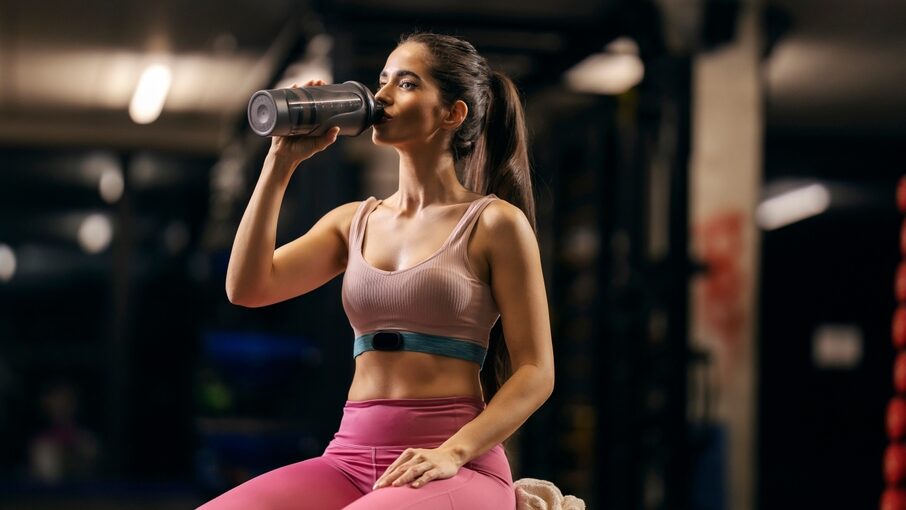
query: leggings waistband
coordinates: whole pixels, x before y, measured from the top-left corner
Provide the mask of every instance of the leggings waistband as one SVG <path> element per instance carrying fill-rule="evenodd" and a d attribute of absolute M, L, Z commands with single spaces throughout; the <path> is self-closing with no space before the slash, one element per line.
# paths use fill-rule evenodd
<path fill-rule="evenodd" d="M 418 407 L 448 404 L 474 404 L 481 408 L 486 406 L 483 400 L 472 396 L 449 396 L 447 397 L 411 398 L 401 398 L 395 399 L 383 398 L 360 400 L 346 400 L 345 407 L 357 408 L 374 406 L 379 405 L 409 407 Z"/>
<path fill-rule="evenodd" d="M 367 447 L 425 447 L 429 445 L 439 445 L 451 437 L 464 425 L 481 413 L 485 407 L 484 402 L 472 396 L 455 396 L 451 397 L 388 399 L 374 399 L 346 402 L 339 428 L 334 437 L 335 442 L 347 445 Z"/>

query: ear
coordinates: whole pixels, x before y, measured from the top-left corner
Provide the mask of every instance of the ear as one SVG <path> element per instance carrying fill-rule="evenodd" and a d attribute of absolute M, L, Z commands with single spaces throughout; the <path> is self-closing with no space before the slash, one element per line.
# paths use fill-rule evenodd
<path fill-rule="evenodd" d="M 443 128 L 451 130 L 457 129 L 465 119 L 468 113 L 468 107 L 463 100 L 456 100 L 448 111 L 442 122 Z"/>

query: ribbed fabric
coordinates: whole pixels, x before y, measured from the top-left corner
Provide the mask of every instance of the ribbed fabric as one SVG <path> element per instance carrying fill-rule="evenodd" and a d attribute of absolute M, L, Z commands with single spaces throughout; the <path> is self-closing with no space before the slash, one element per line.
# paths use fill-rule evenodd
<path fill-rule="evenodd" d="M 362 247 L 367 218 L 381 201 L 372 196 L 361 203 L 352 220 L 349 235 L 349 255 L 342 286 L 342 303 L 356 337 L 380 330 L 410 331 L 455 338 L 472 342 L 487 348 L 491 329 L 500 316 L 489 286 L 475 275 L 468 259 L 467 242 L 481 212 L 497 195 L 490 194 L 472 202 L 443 245 L 432 255 L 411 267 L 395 271 L 386 271 L 370 265 L 362 256 Z M 370 238 L 368 242 L 379 242 L 379 239 Z"/>

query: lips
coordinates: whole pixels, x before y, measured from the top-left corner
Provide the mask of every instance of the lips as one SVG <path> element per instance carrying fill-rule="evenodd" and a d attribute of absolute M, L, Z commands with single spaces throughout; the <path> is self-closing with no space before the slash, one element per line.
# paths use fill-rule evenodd
<path fill-rule="evenodd" d="M 373 124 L 378 125 L 380 125 L 385 123 L 391 120 L 393 117 L 385 113 Z"/>

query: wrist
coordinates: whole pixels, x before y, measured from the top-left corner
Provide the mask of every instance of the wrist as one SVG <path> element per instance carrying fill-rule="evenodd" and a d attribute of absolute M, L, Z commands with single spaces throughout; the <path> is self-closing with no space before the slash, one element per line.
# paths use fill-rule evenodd
<path fill-rule="evenodd" d="M 269 151 L 265 159 L 265 167 L 273 174 L 281 178 L 288 179 L 292 174 L 296 168 L 303 160 L 298 158 L 278 153 L 273 151 Z"/>
<path fill-rule="evenodd" d="M 467 450 L 465 447 L 457 445 L 441 445 L 440 449 L 446 452 L 451 457 L 458 468 L 460 468 L 471 460 Z"/>
<path fill-rule="evenodd" d="M 303 161 L 303 158 L 300 158 L 298 154 L 286 153 L 274 148 L 270 148 L 267 154 L 267 158 L 282 165 L 292 166 L 293 168 Z"/>

